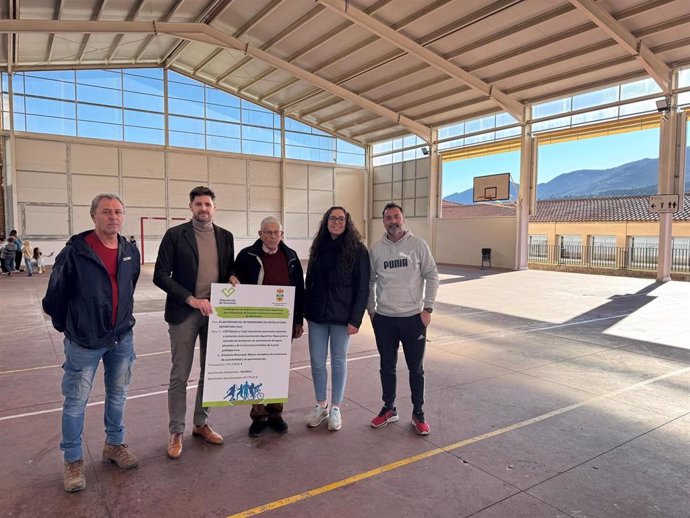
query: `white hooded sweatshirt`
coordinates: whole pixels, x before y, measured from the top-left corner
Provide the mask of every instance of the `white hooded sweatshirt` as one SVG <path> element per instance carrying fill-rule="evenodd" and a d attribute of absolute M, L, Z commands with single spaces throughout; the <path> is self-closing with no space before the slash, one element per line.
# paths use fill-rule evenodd
<path fill-rule="evenodd" d="M 425 308 L 433 308 L 439 284 L 436 264 L 427 243 L 422 239 L 413 235 L 409 230 L 398 242 L 391 242 L 386 234 L 372 246 L 369 253 L 371 269 L 369 298 L 367 308 L 369 315 L 375 313 L 392 317 L 406 317 L 418 314 Z"/>

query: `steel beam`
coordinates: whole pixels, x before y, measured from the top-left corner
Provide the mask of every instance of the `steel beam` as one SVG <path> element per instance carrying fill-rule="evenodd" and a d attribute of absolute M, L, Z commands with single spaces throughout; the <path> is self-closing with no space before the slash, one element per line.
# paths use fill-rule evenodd
<path fill-rule="evenodd" d="M 650 76 L 654 79 L 665 94 L 669 95 L 671 91 L 672 70 L 640 40 L 636 38 L 633 34 L 611 15 L 600 3 L 596 3 L 592 0 L 568 0 L 622 47 L 626 52 L 634 57 Z"/>
<path fill-rule="evenodd" d="M 475 76 L 407 37 L 355 7 L 345 0 L 318 0 L 319 3 L 327 7 L 356 24 L 363 27 L 414 57 L 424 62 L 490 98 L 519 121 L 524 122 L 524 111 L 525 107 L 521 102 Z"/>

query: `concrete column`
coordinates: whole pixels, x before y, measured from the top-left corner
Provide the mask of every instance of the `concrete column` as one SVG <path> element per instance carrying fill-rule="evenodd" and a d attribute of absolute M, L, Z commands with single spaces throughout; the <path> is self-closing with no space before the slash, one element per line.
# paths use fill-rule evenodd
<path fill-rule="evenodd" d="M 440 159 L 438 152 L 438 130 L 433 128 L 432 132 L 428 158 L 430 162 L 428 189 L 428 207 L 427 220 L 429 241 L 429 245 L 433 253 L 435 253 L 435 246 L 436 236 L 434 230 L 434 221 L 441 217 L 442 210 L 441 191 L 440 187 L 441 183 Z"/>
<path fill-rule="evenodd" d="M 9 130 L 9 135 L 4 148 L 4 188 L 5 197 L 4 201 L 5 209 L 5 229 L 8 236 L 10 230 L 17 229 L 20 235 L 24 233 L 24 229 L 20 229 L 17 196 L 15 150 L 14 106 L 13 101 L 14 94 L 13 87 L 13 73 L 7 74 L 8 80 L 8 95 L 9 121 L 10 125 Z M 0 233 L 5 234 L 4 230 Z"/>
<path fill-rule="evenodd" d="M 521 140 L 520 173 L 518 198 L 516 210 L 517 214 L 516 251 L 516 270 L 527 270 L 528 258 L 528 233 L 529 215 L 533 213 L 536 196 L 536 179 L 537 145 L 536 140 L 531 134 L 531 124 L 526 124 L 522 127 Z"/>
<path fill-rule="evenodd" d="M 668 112 L 662 115 L 660 128 L 659 165 L 657 194 L 679 194 L 680 205 L 678 210 L 682 210 L 684 194 L 684 164 L 686 141 L 686 119 L 685 114 L 676 111 L 677 96 L 672 96 Z M 664 282 L 671 280 L 672 242 L 672 213 L 659 213 L 659 239 L 658 258 L 657 281 Z"/>
<path fill-rule="evenodd" d="M 375 216 L 373 209 L 373 179 L 374 175 L 373 154 L 373 146 L 369 144 L 366 146 L 364 179 L 365 183 L 365 240 L 369 248 L 372 244 L 373 238 L 377 234 L 372 227 L 373 219 Z"/>
<path fill-rule="evenodd" d="M 280 167 L 281 189 L 281 222 L 285 235 L 292 230 L 290 229 L 286 229 L 286 198 L 287 194 L 286 189 L 286 135 L 285 110 L 280 110 L 280 136 L 281 140 L 280 147 Z"/>

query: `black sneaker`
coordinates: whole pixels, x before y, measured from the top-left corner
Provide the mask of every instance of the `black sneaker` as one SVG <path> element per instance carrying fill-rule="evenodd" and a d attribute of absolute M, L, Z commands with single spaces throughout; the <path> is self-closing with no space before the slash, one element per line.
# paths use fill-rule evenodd
<path fill-rule="evenodd" d="M 288 429 L 288 424 L 280 417 L 278 418 L 269 418 L 267 422 L 268 426 L 277 432 L 283 434 L 287 433 Z"/>
<path fill-rule="evenodd" d="M 266 421 L 253 421 L 249 429 L 248 435 L 251 437 L 259 437 L 267 425 Z"/>

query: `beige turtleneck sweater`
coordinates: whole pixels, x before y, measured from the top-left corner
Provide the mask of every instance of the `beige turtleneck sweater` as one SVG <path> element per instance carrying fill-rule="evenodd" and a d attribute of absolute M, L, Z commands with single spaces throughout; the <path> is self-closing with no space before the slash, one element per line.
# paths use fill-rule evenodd
<path fill-rule="evenodd" d="M 195 297 L 201 299 L 206 299 L 210 298 L 211 288 L 211 283 L 219 282 L 219 260 L 215 234 L 212 222 L 205 224 L 192 219 L 193 226 L 199 255 L 199 262 L 196 281 Z"/>

